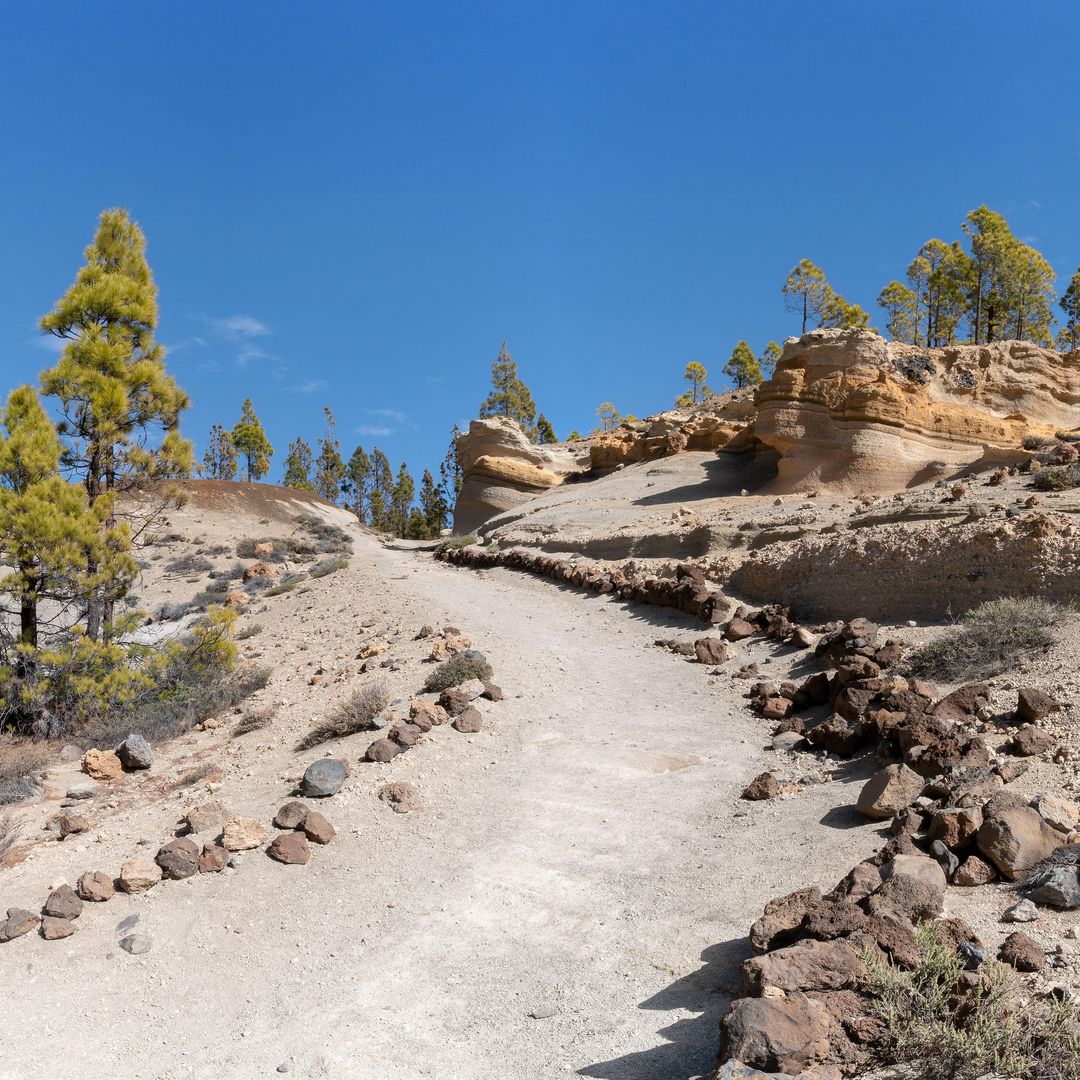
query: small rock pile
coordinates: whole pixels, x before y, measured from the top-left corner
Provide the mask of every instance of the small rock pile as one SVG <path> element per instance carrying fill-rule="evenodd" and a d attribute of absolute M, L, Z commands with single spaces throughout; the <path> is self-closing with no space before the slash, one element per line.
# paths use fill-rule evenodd
<path fill-rule="evenodd" d="M 624 600 L 642 604 L 672 608 L 697 617 L 708 624 L 721 621 L 730 606 L 721 594 L 710 588 L 700 567 L 690 562 L 678 564 L 674 578 L 643 574 L 630 574 L 619 568 L 608 569 L 576 560 L 572 561 L 541 553 L 518 548 L 494 550 L 477 545 L 439 551 L 435 557 L 450 564 L 481 569 L 499 566 L 531 573 L 600 594 L 615 594 Z"/>

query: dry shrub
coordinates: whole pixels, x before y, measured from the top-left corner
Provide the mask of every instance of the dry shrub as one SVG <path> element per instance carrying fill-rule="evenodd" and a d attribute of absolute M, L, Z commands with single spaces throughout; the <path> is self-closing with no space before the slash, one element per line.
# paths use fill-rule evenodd
<path fill-rule="evenodd" d="M 277 596 L 294 590 L 304 579 L 304 575 L 300 574 L 288 576 L 266 590 L 265 596 Z"/>
<path fill-rule="evenodd" d="M 171 574 L 185 576 L 192 574 L 206 572 L 213 569 L 213 562 L 202 555 L 192 552 L 175 557 L 165 564 L 165 571 Z"/>
<path fill-rule="evenodd" d="M 475 650 L 464 650 L 440 664 L 427 678 L 424 685 L 425 691 L 432 692 L 441 691 L 461 684 L 471 679 L 476 678 L 488 683 L 492 676 L 492 669 L 483 654 Z"/>
<path fill-rule="evenodd" d="M 435 551 L 441 552 L 457 550 L 477 543 L 478 537 L 474 534 L 467 534 L 465 535 L 448 537 L 439 544 Z"/>
<path fill-rule="evenodd" d="M 262 624 L 255 623 L 243 628 L 234 635 L 234 640 L 238 642 L 250 639 L 262 632 L 263 628 Z"/>
<path fill-rule="evenodd" d="M 1068 614 L 1067 609 L 1036 598 L 1005 598 L 985 603 L 969 612 L 960 624 L 948 630 L 937 639 L 923 646 L 912 655 L 909 665 L 913 673 L 944 682 L 951 682 L 989 677 L 1010 670 L 1025 653 L 1049 646 L 1053 640 L 1052 628 Z"/>
<path fill-rule="evenodd" d="M 3 866 L 9 853 L 21 835 L 21 825 L 8 813 L 7 815 L 0 815 L 0 866 Z"/>
<path fill-rule="evenodd" d="M 312 578 L 320 578 L 328 575 L 345 568 L 349 565 L 349 558 L 345 556 L 334 556 L 319 561 L 315 565 L 310 568 L 309 573 Z"/>
<path fill-rule="evenodd" d="M 990 963 L 983 968 L 983 983 L 959 1001 L 955 993 L 965 962 L 929 922 L 916 929 L 920 963 L 912 970 L 903 970 L 869 954 L 863 957 L 869 971 L 864 985 L 886 1034 L 878 1051 L 885 1065 L 907 1064 L 921 1080 L 974 1080 L 991 1074 L 1033 1080 L 1080 1080 L 1080 1016 L 1074 1003 L 1052 999 L 1032 1000 L 1020 1008 L 1019 991 L 1023 989 L 1013 973 L 1002 964 Z"/>
<path fill-rule="evenodd" d="M 296 746 L 297 751 L 304 751 L 326 742 L 363 731 L 374 729 L 373 721 L 390 702 L 389 688 L 383 683 L 374 683 L 356 691 L 327 718 L 316 725 Z"/>
<path fill-rule="evenodd" d="M 52 757 L 52 749 L 49 744 L 24 737 L 0 733 L 0 805 L 7 805 L 21 801 L 34 793 L 38 787 L 33 777 L 48 766 Z"/>
<path fill-rule="evenodd" d="M 235 738 L 266 728 L 271 722 L 276 712 L 276 708 L 271 707 L 249 711 L 243 716 L 234 727 L 232 735 Z"/>

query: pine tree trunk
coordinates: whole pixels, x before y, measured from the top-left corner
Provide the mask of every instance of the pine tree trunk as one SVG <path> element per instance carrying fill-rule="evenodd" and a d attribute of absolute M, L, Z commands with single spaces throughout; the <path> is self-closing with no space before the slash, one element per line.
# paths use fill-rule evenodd
<path fill-rule="evenodd" d="M 111 638 L 115 607 L 115 596 L 111 590 L 107 590 L 104 599 L 102 613 L 102 639 L 107 641 Z M 114 462 L 110 451 L 106 473 L 106 490 L 108 494 L 115 490 L 115 475 Z M 106 528 L 112 530 L 115 526 L 115 515 L 111 508 L 106 524 Z"/>
<path fill-rule="evenodd" d="M 96 640 L 100 637 L 102 616 L 101 601 L 95 589 L 86 596 L 86 613 L 87 635 L 90 640 Z M 101 462 L 99 449 L 95 447 L 90 456 L 86 480 L 89 507 L 93 507 L 101 493 L 100 480 Z M 97 574 L 98 564 L 93 554 L 87 554 L 87 576 L 92 579 Z"/>

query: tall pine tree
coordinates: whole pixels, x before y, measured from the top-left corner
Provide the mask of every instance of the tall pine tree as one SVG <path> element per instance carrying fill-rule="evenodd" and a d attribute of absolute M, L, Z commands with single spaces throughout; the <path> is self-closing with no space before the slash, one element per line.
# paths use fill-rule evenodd
<path fill-rule="evenodd" d="M 231 433 L 220 424 L 214 424 L 211 428 L 207 450 L 204 456 L 202 474 L 212 480 L 235 480 L 238 466 L 236 449 Z"/>
<path fill-rule="evenodd" d="M 298 437 L 289 447 L 284 466 L 283 486 L 291 488 L 308 491 L 315 491 L 315 485 L 311 477 L 314 464 L 314 459 L 311 447 L 302 437 Z"/>
<path fill-rule="evenodd" d="M 506 416 L 516 421 L 531 442 L 538 439 L 537 410 L 530 391 L 523 381 L 519 378 L 517 365 L 511 356 L 504 339 L 492 367 L 492 391 L 480 406 L 480 417 Z"/>
<path fill-rule="evenodd" d="M 244 457 L 247 482 L 259 481 L 268 474 L 274 450 L 255 412 L 252 401 L 249 397 L 243 401 L 240 421 L 232 429 L 231 437 L 237 452 Z"/>
<path fill-rule="evenodd" d="M 62 463 L 85 488 L 91 508 L 101 499 L 157 480 L 189 476 L 194 463 L 192 445 L 179 434 L 179 421 L 190 400 L 165 370 L 164 348 L 153 339 L 158 319 L 157 292 L 145 253 L 145 237 L 125 210 L 105 210 L 74 282 L 39 325 L 64 343 L 57 364 L 42 373 L 42 392 L 57 398 L 63 418 L 60 431 L 66 443 Z M 92 639 L 110 636 L 115 604 L 123 594 L 121 582 L 100 581 L 91 551 L 86 580 L 99 582 L 87 601 L 87 634 Z M 112 501 L 102 527 L 111 531 L 116 524 L 116 502 Z"/>
<path fill-rule="evenodd" d="M 370 459 L 362 446 L 357 446 L 346 465 L 345 478 L 343 485 L 347 505 L 357 517 L 361 524 L 369 524 L 370 494 L 372 467 Z"/>
<path fill-rule="evenodd" d="M 346 467 L 340 453 L 340 443 L 336 436 L 336 426 L 331 410 L 324 406 L 325 427 L 323 436 L 319 442 L 319 451 L 315 464 L 315 489 L 323 498 L 336 505 L 341 495 L 342 483 L 346 474 Z"/>

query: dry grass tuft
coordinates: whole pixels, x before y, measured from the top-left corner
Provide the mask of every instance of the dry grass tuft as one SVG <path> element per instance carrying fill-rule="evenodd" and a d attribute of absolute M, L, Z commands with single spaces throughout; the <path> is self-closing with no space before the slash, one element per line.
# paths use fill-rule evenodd
<path fill-rule="evenodd" d="M 249 711 L 238 722 L 231 733 L 233 737 L 239 737 L 266 728 L 271 722 L 276 713 L 276 707 L 269 707 L 261 709 Z"/>
<path fill-rule="evenodd" d="M 425 691 L 432 692 L 441 691 L 461 684 L 471 679 L 476 678 L 488 683 L 492 676 L 492 668 L 483 655 L 475 650 L 464 650 L 440 664 L 427 678 L 424 685 Z"/>
<path fill-rule="evenodd" d="M 295 747 L 298 752 L 307 750 L 326 742 L 363 731 L 374 730 L 372 722 L 390 702 L 389 688 L 383 683 L 375 683 L 357 690 L 326 719 L 316 725 Z"/>
<path fill-rule="evenodd" d="M 53 752 L 50 744 L 15 735 L 0 734 L 0 806 L 19 802 L 33 794 L 37 787 L 34 776 L 46 768 L 51 761 Z"/>
<path fill-rule="evenodd" d="M 10 814 L 0 816 L 0 868 L 4 865 L 8 855 L 21 835 L 21 825 L 10 815 Z"/>

